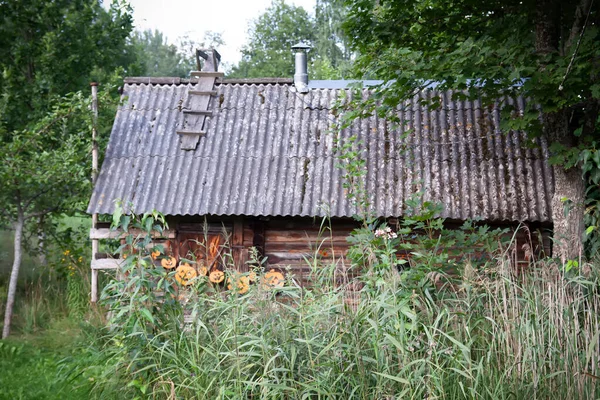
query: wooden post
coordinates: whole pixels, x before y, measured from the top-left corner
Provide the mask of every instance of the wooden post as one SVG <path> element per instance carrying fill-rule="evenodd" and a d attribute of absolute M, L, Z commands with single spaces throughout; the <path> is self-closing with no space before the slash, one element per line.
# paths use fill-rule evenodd
<path fill-rule="evenodd" d="M 247 272 L 247 265 L 245 264 L 245 260 L 243 256 L 244 228 L 244 222 L 243 217 L 235 217 L 233 224 L 233 229 L 232 246 L 233 250 L 234 264 L 237 270 L 241 272 Z"/>
<path fill-rule="evenodd" d="M 90 83 L 92 94 L 92 172 L 91 176 L 92 182 L 92 186 L 95 187 L 98 173 L 98 153 L 97 130 L 98 106 L 98 101 L 97 97 L 98 89 L 98 84 L 95 82 Z M 91 270 L 91 302 L 95 304 L 98 300 L 98 270 L 93 268 Z M 99 243 L 98 239 L 92 239 L 92 266 L 99 249 Z M 92 216 L 92 229 L 96 229 L 98 221 L 98 214 L 94 213 Z"/>

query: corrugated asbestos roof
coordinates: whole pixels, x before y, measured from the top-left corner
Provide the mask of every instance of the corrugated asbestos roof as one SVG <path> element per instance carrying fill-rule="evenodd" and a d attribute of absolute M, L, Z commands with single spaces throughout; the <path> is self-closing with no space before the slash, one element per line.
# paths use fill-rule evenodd
<path fill-rule="evenodd" d="M 500 133 L 498 106 L 481 109 L 479 102 L 452 100 L 452 93 L 424 92 L 405 105 L 398 115 L 408 123 L 399 130 L 392 130 L 389 123 L 375 116 L 359 121 L 340 133 L 332 133 L 330 126 L 340 118 L 332 110 L 332 105 L 344 89 L 312 89 L 306 94 L 299 94 L 287 80 L 282 83 L 223 82 L 215 87 L 219 93 L 211 101 L 213 116 L 209 119 L 207 132 L 194 151 L 180 150 L 180 137 L 175 133 L 183 121 L 181 106 L 193 84 L 183 80 L 153 84 L 151 80 L 146 83 L 126 82 L 124 89 L 125 102 L 118 111 L 102 167 L 88 209 L 90 213 L 112 213 L 115 200 L 119 199 L 139 213 L 156 209 L 167 215 L 323 216 L 348 217 L 356 213 L 356 208 L 346 193 L 344 171 L 339 166 L 338 144 L 355 135 L 359 138 L 354 147 L 367 164 L 366 189 L 377 216 L 402 216 L 406 208 L 406 200 L 423 190 L 425 200 L 443 203 L 443 216 L 454 219 L 481 218 L 489 220 L 551 221 L 550 202 L 553 185 L 552 171 L 547 162 L 548 152 L 546 143 L 541 142 L 539 148 L 526 148 L 523 132 Z M 421 96 L 442 96 L 441 109 L 429 111 L 419 104 Z M 523 111 L 523 99 L 512 102 Z"/>

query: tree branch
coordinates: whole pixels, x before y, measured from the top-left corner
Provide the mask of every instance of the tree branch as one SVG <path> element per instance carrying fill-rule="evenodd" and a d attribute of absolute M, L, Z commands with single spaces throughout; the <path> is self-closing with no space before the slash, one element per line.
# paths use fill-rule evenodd
<path fill-rule="evenodd" d="M 59 206 L 54 206 L 56 207 L 51 207 L 44 210 L 32 213 L 24 217 L 24 220 L 28 220 L 32 218 L 40 217 L 46 215 L 51 212 L 56 210 L 59 209 Z"/>
<path fill-rule="evenodd" d="M 570 31 L 569 37 L 566 43 L 565 48 L 565 53 L 568 54 L 571 47 L 575 39 L 582 34 L 587 18 L 591 12 L 591 8 L 593 5 L 594 0 L 581 0 L 577 7 L 575 11 L 575 15 L 573 24 Z"/>

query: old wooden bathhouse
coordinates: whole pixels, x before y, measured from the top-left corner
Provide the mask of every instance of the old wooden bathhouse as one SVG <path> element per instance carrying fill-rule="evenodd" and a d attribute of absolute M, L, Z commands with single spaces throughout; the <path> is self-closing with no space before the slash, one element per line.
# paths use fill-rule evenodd
<path fill-rule="evenodd" d="M 406 210 L 406 200 L 421 191 L 423 199 L 443 204 L 442 216 L 452 223 L 475 217 L 491 224 L 508 225 L 522 222 L 543 230 L 551 227 L 550 199 L 553 189 L 553 178 L 545 142 L 534 148 L 524 146 L 524 133 L 514 131 L 502 134 L 499 125 L 499 106 L 482 107 L 478 101 L 452 100 L 452 94 L 428 90 L 416 96 L 398 111 L 407 124 L 394 130 L 389 122 L 375 116 L 357 121 L 342 131 L 332 129 L 341 119 L 333 104 L 350 91 L 346 81 L 309 81 L 303 68 L 302 52 L 297 53 L 296 78 L 224 79 L 218 68 L 218 52 L 199 52 L 206 59 L 202 71 L 194 72 L 190 79 L 172 78 L 127 78 L 123 90 L 123 104 L 119 107 L 103 162 L 88 208 L 90 214 L 112 214 L 116 199 L 131 205 L 137 214 L 157 209 L 168 217 L 170 229 L 165 236 L 173 256 L 178 257 L 198 250 L 198 244 L 206 241 L 205 220 L 208 224 L 209 236 L 228 236 L 227 242 L 238 268 L 244 269 L 250 247 L 256 246 L 266 258 L 270 268 L 290 267 L 300 283 L 306 274 L 304 256 L 313 252 L 320 242 L 318 238 L 322 217 L 330 217 L 331 231 L 319 250 L 322 257 L 341 257 L 348 246 L 346 237 L 357 224 L 352 218 L 358 211 L 348 192 L 344 169 L 340 167 L 340 146 L 355 136 L 354 148 L 366 164 L 365 187 L 373 213 L 382 218 L 401 218 Z M 95 254 L 91 269 L 115 268 L 120 261 Z M 424 96 L 441 96 L 442 106 L 434 111 L 421 106 L 420 101 Z M 98 224 L 91 231 L 92 240 L 111 236 L 107 228 Z M 521 111 L 524 106 L 522 100 L 509 100 Z M 364 88 L 363 95 L 368 97 L 370 89 Z"/>

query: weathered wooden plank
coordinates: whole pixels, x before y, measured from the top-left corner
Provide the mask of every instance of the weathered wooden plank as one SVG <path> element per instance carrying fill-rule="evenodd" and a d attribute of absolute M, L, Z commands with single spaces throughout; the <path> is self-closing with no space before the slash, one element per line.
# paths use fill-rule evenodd
<path fill-rule="evenodd" d="M 175 132 L 179 135 L 189 135 L 198 136 L 198 138 L 206 136 L 206 132 L 200 131 L 191 131 L 179 130 Z"/>
<path fill-rule="evenodd" d="M 221 222 L 210 222 L 205 225 L 203 222 L 195 223 L 180 223 L 177 225 L 177 229 L 179 232 L 192 233 L 222 233 L 224 230 L 230 233 L 233 227 L 232 223 L 228 221 Z"/>
<path fill-rule="evenodd" d="M 329 225 L 327 224 L 321 225 L 320 221 L 315 221 L 312 219 L 292 219 L 282 218 L 280 219 L 272 219 L 268 221 L 267 228 L 270 229 L 277 229 L 288 230 L 292 229 L 315 230 L 323 229 L 325 231 L 329 231 Z M 331 222 L 331 227 L 334 232 L 341 229 L 349 230 L 356 229 L 360 225 L 356 222 L 343 220 L 341 221 L 337 220 Z"/>
<path fill-rule="evenodd" d="M 191 95 L 189 91 L 183 112 L 184 116 L 182 131 L 197 131 L 199 132 L 206 131 L 206 118 L 213 114 L 209 110 L 209 106 L 212 96 L 199 96 Z M 198 74 L 202 74 L 196 84 L 193 90 L 197 92 L 213 91 L 216 77 L 212 74 L 222 74 L 222 73 L 207 71 L 199 71 Z M 179 137 L 181 138 L 181 148 L 184 150 L 195 150 L 201 136 L 199 135 L 184 135 Z"/>
<path fill-rule="evenodd" d="M 260 257 L 264 257 L 265 237 L 265 222 L 257 219 L 253 221 L 253 235 L 252 246 L 256 247 L 258 251 Z"/>
<path fill-rule="evenodd" d="M 286 241 L 280 240 L 268 240 L 271 238 L 267 237 L 266 240 L 266 246 L 270 248 L 293 249 L 302 249 L 302 248 L 314 250 L 318 249 L 333 248 L 347 249 L 350 245 L 345 239 L 332 241 L 328 240 L 325 241 L 321 240 L 299 239 Z"/>
<path fill-rule="evenodd" d="M 311 263 L 315 258 L 315 253 L 300 252 L 296 253 L 284 252 L 266 252 L 264 256 L 268 257 L 268 262 L 277 264 L 286 263 L 306 263 L 306 260 Z M 330 253 L 326 256 L 317 255 L 318 260 L 329 263 L 330 262 L 344 257 L 344 254 L 334 253 Z"/>
<path fill-rule="evenodd" d="M 90 239 L 114 239 L 123 238 L 130 234 L 136 236 L 144 234 L 141 230 L 137 229 L 133 229 L 126 233 L 119 231 L 111 230 L 107 228 L 96 228 L 98 229 L 90 228 Z M 176 237 L 176 232 L 172 230 L 166 230 L 161 233 L 154 231 L 151 233 L 153 238 L 167 238 L 171 239 Z"/>
<path fill-rule="evenodd" d="M 233 226 L 232 239 L 233 250 L 234 264 L 239 270 L 243 272 L 247 271 L 247 265 L 245 264 L 246 260 L 242 258 L 242 254 L 244 239 L 244 222 L 243 217 L 239 217 L 234 220 Z"/>
<path fill-rule="evenodd" d="M 215 90 L 190 90 L 187 92 L 191 95 L 202 95 L 215 96 L 217 95 L 217 91 Z"/>
<path fill-rule="evenodd" d="M 288 241 L 298 241 L 325 242 L 333 240 L 336 241 L 345 242 L 350 233 L 344 234 L 339 234 L 337 231 L 335 235 L 321 235 L 317 232 L 297 231 L 288 231 L 290 232 L 267 230 L 265 233 L 266 240 L 275 241 L 287 242 Z"/>
<path fill-rule="evenodd" d="M 292 241 L 288 242 L 282 242 L 266 241 L 265 250 L 292 251 L 292 252 L 303 251 L 317 252 L 328 251 L 341 251 L 345 252 L 349 249 L 350 245 L 344 242 L 333 242 L 335 243 L 327 242 L 324 243 L 320 242 L 306 242 L 300 241 L 296 242 Z"/>
<path fill-rule="evenodd" d="M 122 262 L 122 260 L 116 259 L 105 258 L 101 259 L 98 259 L 92 260 L 91 265 L 91 269 L 94 270 L 98 270 L 117 269 L 119 268 Z"/>
<path fill-rule="evenodd" d="M 207 110 L 197 109 L 199 110 L 193 109 L 189 109 L 191 110 L 183 110 L 183 113 L 186 114 L 198 115 L 207 116 L 212 116 L 213 112 L 211 110 Z"/>

